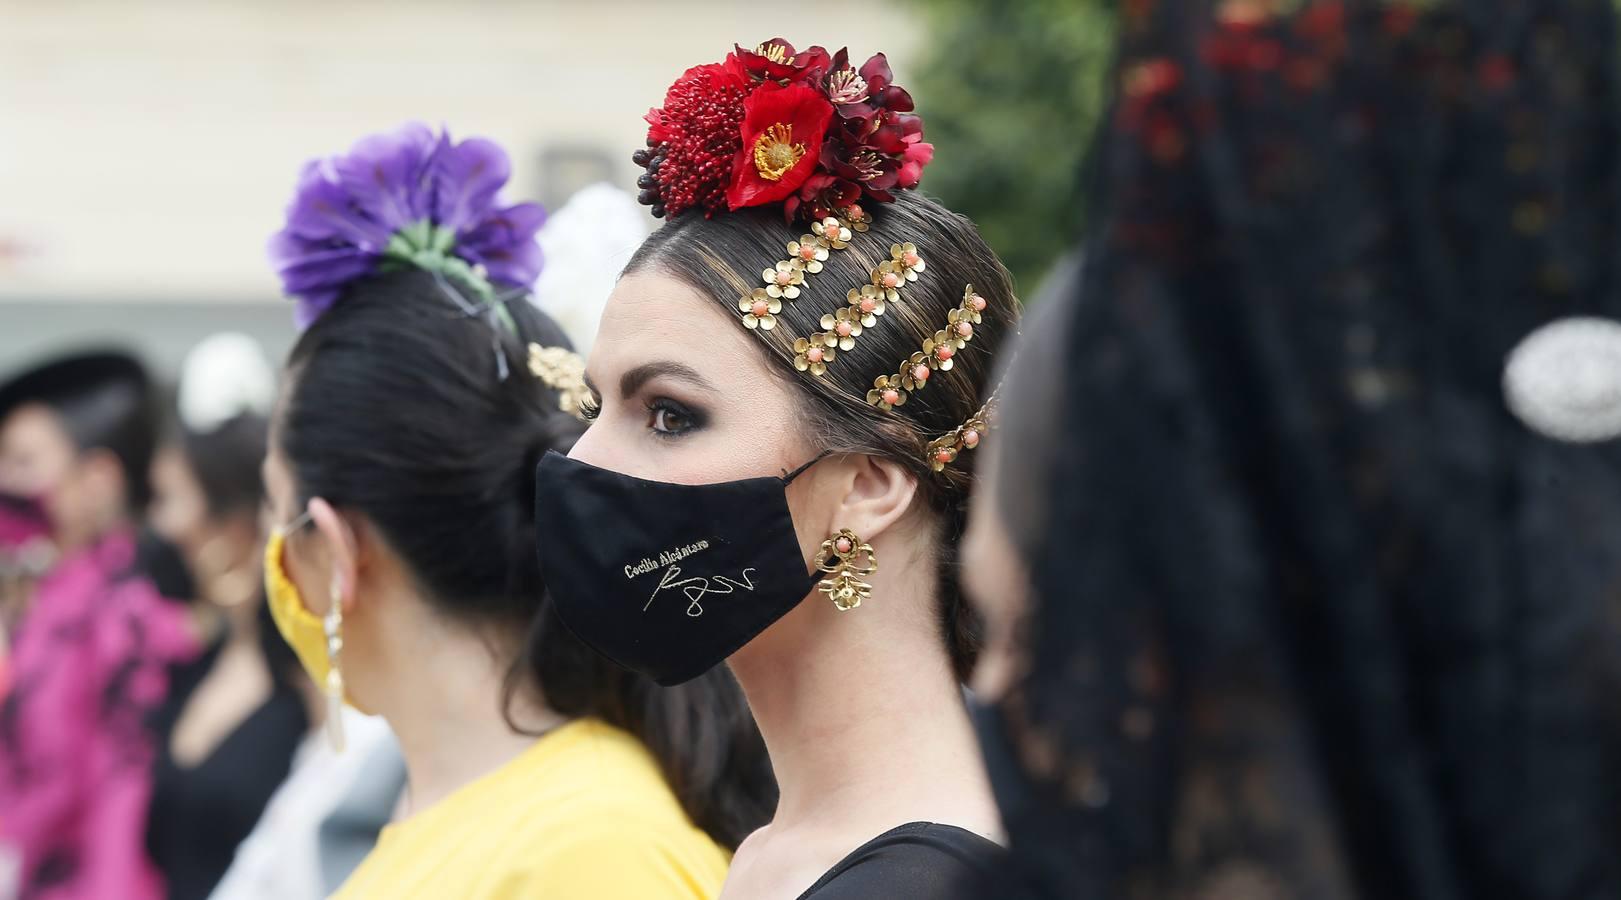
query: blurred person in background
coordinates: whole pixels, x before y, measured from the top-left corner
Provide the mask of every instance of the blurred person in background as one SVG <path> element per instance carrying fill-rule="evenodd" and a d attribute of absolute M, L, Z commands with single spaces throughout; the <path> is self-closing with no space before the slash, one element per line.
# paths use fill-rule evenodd
<path fill-rule="evenodd" d="M 54 559 L 18 603 L 10 653 L 10 687 L 0 704 L 0 845 L 14 857 L 15 892 L 21 898 L 153 898 L 161 896 L 161 881 L 144 852 L 144 831 L 151 786 L 152 740 L 146 719 L 166 694 L 169 665 L 194 656 L 198 647 L 182 606 L 162 598 L 152 580 L 135 521 L 150 497 L 147 479 L 155 441 L 155 407 L 144 368 L 126 353 L 107 351 L 61 357 L 15 377 L 0 389 L 0 489 L 48 539 Z"/>
<path fill-rule="evenodd" d="M 679 690 L 663 690 L 595 655 L 561 625 L 546 598 L 534 553 L 537 460 L 548 451 L 566 451 L 581 431 L 582 366 L 556 324 L 523 299 L 542 262 L 533 238 L 543 214 L 534 204 L 497 205 L 509 164 L 503 149 L 481 138 L 456 142 L 419 124 L 359 141 L 350 153 L 309 164 L 270 253 L 305 330 L 289 356 L 271 434 L 265 481 L 277 527 L 266 555 L 271 607 L 280 628 L 334 709 L 344 701 L 385 718 L 400 740 L 409 779 L 400 819 L 382 832 L 376 848 L 337 893 L 337 897 L 713 897 L 724 879 L 731 848 L 769 815 L 776 794 L 764 748 L 735 683 L 724 671 Z"/>
<path fill-rule="evenodd" d="M 971 491 L 982 419 L 991 403 L 993 361 L 1018 324 L 1019 308 L 1008 273 L 969 220 L 914 191 L 934 150 L 882 52 L 865 59 L 774 39 L 681 74 L 649 121 L 639 200 L 670 221 L 644 241 L 617 282 L 591 354 L 593 424 L 568 456 L 548 454 L 537 471 L 537 544 L 547 585 L 567 626 L 611 659 L 670 686 L 735 671 L 768 743 L 783 797 L 771 821 L 740 847 L 723 895 L 729 898 L 931 898 L 1000 855 L 1000 823 L 965 706 L 961 682 L 977 651 L 977 631 L 951 573 Z"/>
<path fill-rule="evenodd" d="M 967 896 L 1488 900 L 1621 897 L 1621 445 L 1597 442 L 1621 430 L 1621 100 L 1614 14 L 1608 2 L 1306 2 L 1283 12 L 1266 3 L 1125 3 L 1117 99 L 1095 163 L 1093 231 L 1084 264 L 1061 279 L 1008 377 L 990 488 L 973 514 L 964 579 L 989 620 L 982 737 L 1012 844 L 1008 869 Z"/>
<path fill-rule="evenodd" d="M 208 897 L 288 770 L 295 749 L 308 728 L 307 704 L 315 699 L 292 653 L 276 633 L 263 597 L 262 467 L 275 377 L 256 342 L 241 334 L 218 334 L 193 347 L 181 369 L 174 437 L 159 450 L 152 469 L 151 526 L 181 552 L 196 587 L 192 610 L 206 647 L 201 657 L 173 670 L 169 694 L 154 716 L 157 747 L 147 847 L 163 875 L 170 900 Z"/>
<path fill-rule="evenodd" d="M 578 190 L 561 208 L 551 212 L 536 238 L 547 262 L 536 282 L 531 300 L 560 325 L 580 353 L 586 353 L 593 343 L 602 311 L 619 273 L 651 229 L 651 221 L 633 195 L 608 183 L 596 183 Z"/>
<path fill-rule="evenodd" d="M 340 750 L 331 744 L 323 728 L 311 732 L 296 751 L 291 774 L 271 798 L 253 832 L 241 842 L 229 868 L 211 895 L 218 900 L 323 900 L 337 891 L 376 845 L 380 832 L 391 822 L 400 806 L 407 775 L 398 743 L 384 720 L 347 707 L 341 710 L 344 745 Z"/>

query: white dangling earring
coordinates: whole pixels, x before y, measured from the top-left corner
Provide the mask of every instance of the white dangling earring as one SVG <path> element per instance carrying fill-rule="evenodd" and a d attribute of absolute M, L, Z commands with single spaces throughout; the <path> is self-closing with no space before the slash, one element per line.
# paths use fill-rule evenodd
<path fill-rule="evenodd" d="M 324 687 L 326 698 L 326 733 L 333 750 L 341 753 L 345 748 L 345 734 L 343 724 L 344 685 L 341 670 L 342 635 L 341 578 L 334 572 L 331 588 L 331 606 L 323 621 L 326 639 L 329 666 Z"/>

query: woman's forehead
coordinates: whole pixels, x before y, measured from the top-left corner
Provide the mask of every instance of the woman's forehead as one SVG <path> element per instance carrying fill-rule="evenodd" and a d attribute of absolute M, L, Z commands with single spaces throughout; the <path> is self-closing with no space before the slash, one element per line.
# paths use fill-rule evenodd
<path fill-rule="evenodd" d="M 46 448 L 71 453 L 76 450 L 72 438 L 61 419 L 49 406 L 39 403 L 29 403 L 18 407 L 0 420 L 0 447 L 26 445 L 32 449 Z"/>
<path fill-rule="evenodd" d="M 656 272 L 632 272 L 621 278 L 607 303 L 587 371 L 598 391 L 604 391 L 624 373 L 654 361 L 677 361 L 703 373 L 720 385 L 764 374 L 768 358 L 750 343 L 755 339 L 713 299 L 679 279 Z"/>

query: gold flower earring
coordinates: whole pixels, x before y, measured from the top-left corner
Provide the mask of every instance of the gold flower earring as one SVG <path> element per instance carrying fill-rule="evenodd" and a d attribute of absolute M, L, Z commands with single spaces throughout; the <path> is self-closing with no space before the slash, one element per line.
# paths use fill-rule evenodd
<path fill-rule="evenodd" d="M 324 687 L 326 696 L 326 732 L 333 749 L 341 753 L 345 748 L 345 735 L 342 716 L 344 697 L 344 684 L 341 669 L 341 654 L 343 646 L 342 630 L 341 593 L 342 582 L 338 573 L 334 572 L 331 585 L 331 607 L 323 620 L 329 667 Z"/>
<path fill-rule="evenodd" d="M 864 580 L 877 571 L 877 559 L 873 548 L 848 529 L 841 529 L 838 533 L 824 542 L 817 557 L 817 569 L 832 576 L 819 582 L 819 590 L 828 596 L 839 611 L 846 611 L 860 606 L 862 601 L 871 597 L 872 586 Z"/>

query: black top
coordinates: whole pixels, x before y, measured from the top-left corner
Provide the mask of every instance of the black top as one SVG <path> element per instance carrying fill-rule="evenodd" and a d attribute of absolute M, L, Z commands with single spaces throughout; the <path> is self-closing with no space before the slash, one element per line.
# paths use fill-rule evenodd
<path fill-rule="evenodd" d="M 171 694 L 154 715 L 156 754 L 152 802 L 147 832 L 148 851 L 167 882 L 167 896 L 173 900 L 202 900 L 210 894 L 231 863 L 238 845 L 252 831 L 269 799 L 288 774 L 294 753 L 308 726 L 306 709 L 295 688 L 274 675 L 271 695 L 215 747 L 211 754 L 193 768 L 178 767 L 170 753 L 172 732 L 188 700 L 219 657 L 223 643 L 215 643 L 200 659 L 171 671 Z"/>
<path fill-rule="evenodd" d="M 800 900 L 930 900 L 961 895 L 964 885 L 979 883 L 1004 852 L 1003 848 L 984 837 L 956 826 L 919 822 L 898 826 L 857 848 L 801 895 Z"/>

